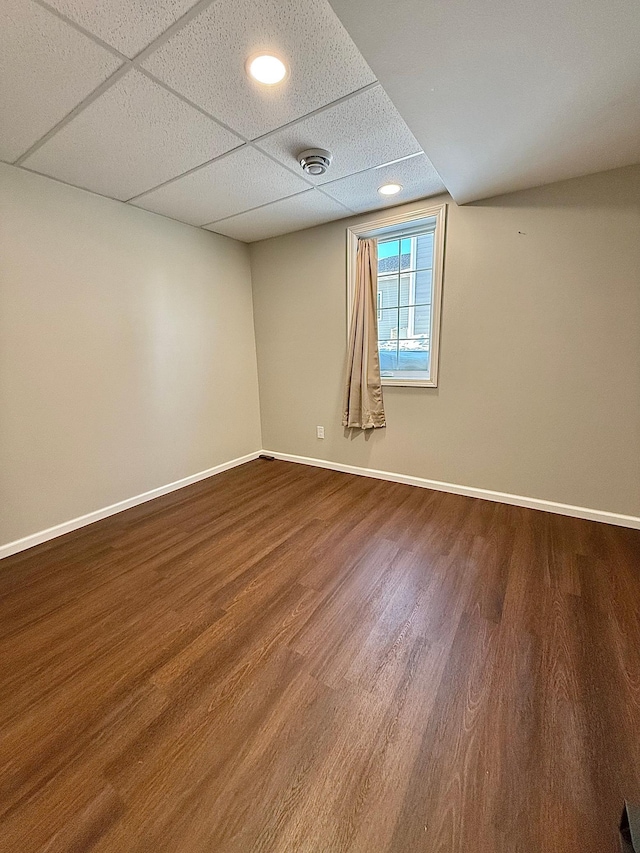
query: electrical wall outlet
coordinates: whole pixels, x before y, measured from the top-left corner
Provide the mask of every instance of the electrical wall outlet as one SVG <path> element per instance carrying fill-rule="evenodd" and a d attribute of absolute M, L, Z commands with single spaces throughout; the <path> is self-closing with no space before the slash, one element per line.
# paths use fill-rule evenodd
<path fill-rule="evenodd" d="M 324 439 L 325 437 L 324 426 L 317 426 L 316 430 L 318 439 Z"/>

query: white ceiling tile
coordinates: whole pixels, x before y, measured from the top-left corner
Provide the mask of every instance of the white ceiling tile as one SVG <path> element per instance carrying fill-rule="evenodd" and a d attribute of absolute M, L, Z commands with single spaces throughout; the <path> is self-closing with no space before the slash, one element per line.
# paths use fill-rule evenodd
<path fill-rule="evenodd" d="M 277 131 L 258 143 L 259 147 L 274 156 L 286 165 L 297 167 L 297 154 L 307 148 L 318 147 L 330 150 L 333 155 L 332 164 L 325 175 L 317 178 L 309 177 L 316 183 L 321 184 L 419 152 L 420 147 L 386 94 L 381 87 L 377 86 L 284 129 Z"/>
<path fill-rule="evenodd" d="M 87 0 L 46 0 L 47 4 L 129 57 L 132 58 L 190 9 L 199 0 L 102 0 L 88 3 Z"/>
<path fill-rule="evenodd" d="M 355 211 L 359 212 L 393 206 L 412 200 L 429 196 L 445 191 L 445 187 L 426 155 L 421 154 L 399 162 L 366 171 L 336 181 L 323 186 L 323 191 Z M 386 197 L 379 194 L 378 189 L 382 184 L 394 182 L 399 184 L 404 188 L 395 195 Z"/>
<path fill-rule="evenodd" d="M 29 0 L 2 0 L 0 9 L 0 159 L 12 162 L 27 150 L 64 117 L 120 66 L 120 60 L 54 15 Z"/>
<path fill-rule="evenodd" d="M 241 140 L 137 71 L 131 70 L 25 160 L 24 165 L 31 169 L 117 199 L 128 199 L 228 151 L 241 144 Z"/>
<path fill-rule="evenodd" d="M 302 193 L 226 219 L 208 226 L 209 230 L 247 242 L 252 242 L 314 226 L 329 221 L 349 216 L 350 212 L 341 205 L 314 189 Z"/>
<path fill-rule="evenodd" d="M 289 122 L 373 82 L 375 78 L 326 0 L 282 0 L 266 2 L 251 0 L 217 0 L 144 60 L 144 66 L 152 73 L 247 138 L 254 138 Z M 275 53 L 287 62 L 290 72 L 282 83 L 272 88 L 262 86 L 249 78 L 244 70 L 247 58 L 261 51 Z"/>
<path fill-rule="evenodd" d="M 195 225 L 204 225 L 295 193 L 308 189 L 307 183 L 250 146 L 244 146 L 221 159 L 144 195 L 134 202 L 138 206 Z"/>

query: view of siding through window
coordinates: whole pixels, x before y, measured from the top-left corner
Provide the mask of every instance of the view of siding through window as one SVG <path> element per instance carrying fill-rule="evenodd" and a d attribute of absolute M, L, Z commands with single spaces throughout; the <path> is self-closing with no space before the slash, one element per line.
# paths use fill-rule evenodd
<path fill-rule="evenodd" d="M 434 236 L 433 229 L 406 236 L 378 240 L 378 340 L 382 378 L 429 378 L 430 361 L 432 283 Z"/>

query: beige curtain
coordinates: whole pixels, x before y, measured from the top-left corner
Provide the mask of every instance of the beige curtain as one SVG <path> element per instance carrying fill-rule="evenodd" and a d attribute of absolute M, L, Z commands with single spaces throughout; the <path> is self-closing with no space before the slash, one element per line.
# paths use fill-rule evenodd
<path fill-rule="evenodd" d="M 356 262 L 356 281 L 349 341 L 343 412 L 343 427 L 368 429 L 385 427 L 385 423 L 377 338 L 377 241 L 373 239 L 359 239 Z"/>

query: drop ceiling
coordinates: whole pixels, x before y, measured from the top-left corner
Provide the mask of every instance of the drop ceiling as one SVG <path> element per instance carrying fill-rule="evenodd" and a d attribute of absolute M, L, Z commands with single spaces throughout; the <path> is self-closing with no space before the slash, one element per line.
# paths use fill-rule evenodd
<path fill-rule="evenodd" d="M 99 4 L 76 0 L 3 0 L 0 10 L 0 160 L 160 214 L 249 242 L 442 191 L 444 184 L 326 0 L 103 0 Z M 261 50 L 285 57 L 291 71 L 283 83 L 273 88 L 262 87 L 245 74 L 245 59 Z M 297 162 L 296 153 L 307 147 L 329 148 L 335 157 L 328 174 L 316 178 L 304 174 Z M 383 199 L 376 190 L 383 183 L 395 180 L 404 187 L 398 196 Z"/>
<path fill-rule="evenodd" d="M 534 6 L 525 0 L 478 4 L 470 0 L 402 0 L 391 8 L 385 0 L 167 0 L 2 0 L 0 7 L 0 160 L 166 216 L 248 242 L 448 190 L 459 204 L 579 175 L 640 162 L 640 4 L 635 0 L 546 0 Z M 260 86 L 245 75 L 245 59 L 261 51 L 279 54 L 289 63 L 290 75 L 275 88 Z M 302 173 L 295 155 L 306 147 L 328 148 L 335 156 L 328 174 L 315 178 Z M 387 181 L 402 184 L 400 195 L 382 198 L 376 190 Z"/>
<path fill-rule="evenodd" d="M 337 14 L 439 173 L 456 202 L 461 203 L 640 162 L 640 2 L 636 0 L 508 0 L 481 2 L 474 0 L 406 0 L 390 5 L 388 0 L 330 0 Z"/>

